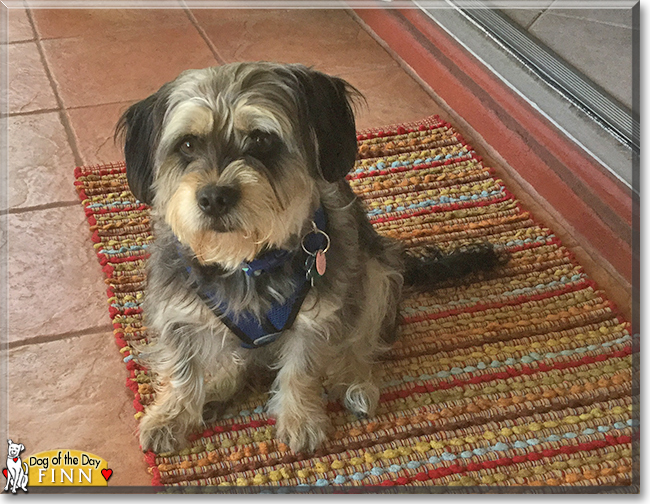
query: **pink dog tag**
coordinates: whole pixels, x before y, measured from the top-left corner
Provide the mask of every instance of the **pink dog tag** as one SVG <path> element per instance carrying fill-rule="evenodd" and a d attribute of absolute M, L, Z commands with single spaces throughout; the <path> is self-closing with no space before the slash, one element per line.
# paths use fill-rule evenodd
<path fill-rule="evenodd" d="M 316 255 L 316 261 L 315 259 L 316 269 L 317 271 L 320 276 L 323 276 L 326 270 L 326 260 L 325 253 L 321 250 L 319 250 Z"/>

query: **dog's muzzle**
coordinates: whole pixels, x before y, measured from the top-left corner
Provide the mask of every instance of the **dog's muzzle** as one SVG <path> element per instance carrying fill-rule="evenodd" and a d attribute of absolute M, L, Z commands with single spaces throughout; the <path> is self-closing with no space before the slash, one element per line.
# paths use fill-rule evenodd
<path fill-rule="evenodd" d="M 209 184 L 198 190 L 196 194 L 196 199 L 199 207 L 205 214 L 211 217 L 219 217 L 228 213 L 237 203 L 240 197 L 240 190 L 232 186 L 219 186 L 215 184 Z"/>

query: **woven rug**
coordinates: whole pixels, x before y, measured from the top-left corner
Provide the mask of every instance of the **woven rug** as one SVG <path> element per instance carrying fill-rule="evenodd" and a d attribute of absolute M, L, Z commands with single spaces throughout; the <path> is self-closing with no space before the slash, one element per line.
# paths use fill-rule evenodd
<path fill-rule="evenodd" d="M 403 300 L 401 335 L 386 360 L 376 366 L 382 392 L 376 417 L 359 420 L 334 401 L 327 405 L 335 431 L 329 442 L 313 454 L 296 454 L 274 437 L 274 419 L 266 415 L 264 394 L 248 396 L 216 423 L 191 436 L 192 446 L 178 453 L 146 454 L 154 485 L 289 486 L 336 487 L 383 486 L 478 486 L 632 486 L 632 439 L 638 439 L 638 423 L 633 413 L 631 327 L 551 231 L 533 218 L 508 191 L 451 125 L 434 116 L 423 121 L 359 133 L 359 160 L 348 181 L 367 206 L 368 214 L 377 232 L 403 241 L 416 252 L 431 244 L 445 250 L 472 243 L 488 241 L 512 257 L 505 267 L 480 281 L 442 288 L 433 295 L 414 295 Z M 154 399 L 151 374 L 132 355 L 132 343 L 147 338 L 141 306 L 145 287 L 144 267 L 151 236 L 148 208 L 134 199 L 127 186 L 123 163 L 76 168 L 76 183 L 92 232 L 92 240 L 107 280 L 110 313 L 119 350 L 128 371 L 127 385 L 134 393 L 135 418 L 140 418 Z"/>

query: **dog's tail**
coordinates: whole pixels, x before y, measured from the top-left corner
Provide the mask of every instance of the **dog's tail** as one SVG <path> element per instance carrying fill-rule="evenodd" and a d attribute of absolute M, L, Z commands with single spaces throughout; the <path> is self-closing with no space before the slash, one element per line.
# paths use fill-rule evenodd
<path fill-rule="evenodd" d="M 448 281 L 459 280 L 480 272 L 488 272 L 508 262 L 508 256 L 497 252 L 491 244 L 481 244 L 458 249 L 446 254 L 433 247 L 428 247 L 423 256 L 417 257 L 405 252 L 404 263 L 405 269 L 403 274 L 405 285 L 413 287 L 418 290 L 426 291 L 436 289 Z"/>

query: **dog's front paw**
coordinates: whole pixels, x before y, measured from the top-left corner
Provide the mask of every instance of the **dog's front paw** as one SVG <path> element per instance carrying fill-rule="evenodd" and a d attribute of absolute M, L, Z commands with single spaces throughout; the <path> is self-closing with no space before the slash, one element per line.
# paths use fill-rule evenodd
<path fill-rule="evenodd" d="M 285 443 L 295 452 L 312 452 L 322 445 L 324 441 L 328 438 L 328 432 L 330 428 L 330 422 L 326 415 L 318 416 L 318 415 L 307 417 L 299 415 L 281 414 L 277 416 L 276 431 L 276 435 L 278 439 Z"/>
<path fill-rule="evenodd" d="M 139 430 L 141 447 L 144 452 L 151 451 L 155 453 L 161 453 L 177 451 L 183 448 L 187 445 L 188 441 L 186 436 L 187 432 L 179 427 L 175 422 L 162 422 L 157 417 L 145 415 L 140 423 Z"/>

